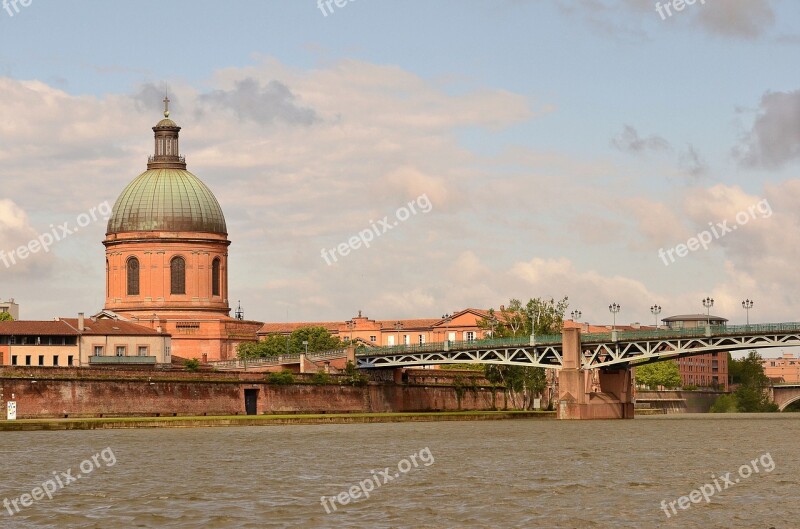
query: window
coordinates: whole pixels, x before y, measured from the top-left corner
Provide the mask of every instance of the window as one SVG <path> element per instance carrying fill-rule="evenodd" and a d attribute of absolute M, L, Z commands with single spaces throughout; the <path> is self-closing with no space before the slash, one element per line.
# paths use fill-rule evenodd
<path fill-rule="evenodd" d="M 425 336 L 424 334 L 420 334 L 419 336 L 418 334 L 418 341 L 419 345 L 421 345 L 425 344 Z"/>
<path fill-rule="evenodd" d="M 31 366 L 31 363 L 32 359 L 31 355 L 26 355 L 25 360 L 25 365 L 27 366 Z"/>
<path fill-rule="evenodd" d="M 475 339 L 475 332 L 471 331 L 466 331 L 464 334 L 465 340 L 469 342 L 474 341 Z"/>
<path fill-rule="evenodd" d="M 369 338 L 371 342 L 376 342 L 377 338 L 376 336 L 372 335 L 371 334 L 370 338 Z"/>
<path fill-rule="evenodd" d="M 39 355 L 38 358 L 38 365 L 40 366 L 44 366 L 45 364 L 45 359 L 44 355 Z"/>
<path fill-rule="evenodd" d="M 134 257 L 127 260 L 127 295 L 132 296 L 138 296 L 140 293 L 140 283 L 139 279 L 140 273 L 140 268 L 138 259 Z"/>
<path fill-rule="evenodd" d="M 395 338 L 393 335 L 389 335 L 388 338 L 388 345 L 390 346 L 394 346 L 395 344 Z"/>
<path fill-rule="evenodd" d="M 67 365 L 71 367 L 74 363 L 74 359 L 73 355 L 68 355 Z"/>
<path fill-rule="evenodd" d="M 138 349 L 138 356 L 148 356 L 149 354 L 149 347 L 147 346 L 139 346 Z"/>
<path fill-rule="evenodd" d="M 220 258 L 213 259 L 212 268 L 212 296 L 220 296 Z"/>
<path fill-rule="evenodd" d="M 104 347 L 102 346 L 94 346 L 94 356 L 103 356 L 104 354 Z"/>
<path fill-rule="evenodd" d="M 174 257 L 170 263 L 171 277 L 171 294 L 176 295 L 185 295 L 186 291 L 185 280 L 185 260 L 181 257 Z"/>
<path fill-rule="evenodd" d="M 16 366 L 17 364 L 17 355 L 12 355 L 11 358 L 11 364 L 12 366 Z"/>
<path fill-rule="evenodd" d="M 59 364 L 59 357 L 58 355 L 54 355 L 53 360 L 53 366 L 58 366 Z"/>
<path fill-rule="evenodd" d="M 116 346 L 116 356 L 118 357 L 122 357 L 126 356 L 126 346 Z"/>
<path fill-rule="evenodd" d="M 408 335 L 404 335 L 403 338 L 403 344 L 405 345 L 409 345 L 410 343 L 410 336 Z"/>

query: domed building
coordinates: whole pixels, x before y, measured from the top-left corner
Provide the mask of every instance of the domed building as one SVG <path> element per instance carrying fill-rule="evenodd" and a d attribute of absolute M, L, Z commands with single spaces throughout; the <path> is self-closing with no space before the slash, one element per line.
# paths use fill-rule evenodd
<path fill-rule="evenodd" d="M 169 99 L 165 98 L 164 118 L 153 127 L 155 137 L 154 154 L 149 157 L 147 169 L 126 187 L 114 205 L 103 244 L 106 248 L 106 295 L 105 310 L 117 316 L 162 328 L 173 335 L 173 356 L 206 360 L 234 358 L 236 346 L 243 341 L 255 341 L 260 323 L 231 318 L 228 289 L 228 232 L 222 209 L 210 189 L 188 169 L 179 148 L 179 126 L 169 118 Z"/>

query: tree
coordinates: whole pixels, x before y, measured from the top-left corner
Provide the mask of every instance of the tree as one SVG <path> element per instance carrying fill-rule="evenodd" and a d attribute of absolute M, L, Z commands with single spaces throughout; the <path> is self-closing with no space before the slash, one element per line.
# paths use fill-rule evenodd
<path fill-rule="evenodd" d="M 559 334 L 563 327 L 564 315 L 568 307 L 568 297 L 559 300 L 536 298 L 530 299 L 524 307 L 518 299 L 511 299 L 507 307 L 501 307 L 499 318 L 493 309 L 489 309 L 489 315 L 478 322 L 479 327 L 486 329 L 494 327 L 494 337 L 513 337 L 530 335 L 532 328 L 537 335 L 546 334 Z M 494 365 L 485 365 L 484 370 L 486 378 L 492 383 L 504 387 L 504 397 L 506 404 L 510 397 L 515 406 L 527 409 L 532 409 L 535 397 L 541 395 L 547 385 L 545 368 L 533 367 Z M 522 400 L 521 407 L 517 398 L 521 395 Z"/>
<path fill-rule="evenodd" d="M 771 401 L 768 393 L 770 384 L 769 378 L 765 375 L 761 357 L 755 350 L 751 350 L 745 358 L 732 361 L 739 386 L 735 392 L 738 410 L 742 412 L 771 412 L 778 411 L 777 405 Z"/>
<path fill-rule="evenodd" d="M 663 361 L 639 366 L 635 367 L 635 376 L 637 383 L 644 385 L 653 390 L 663 387 L 669 389 L 675 388 L 681 386 L 681 379 L 679 369 L 677 363 L 672 360 Z"/>
<path fill-rule="evenodd" d="M 14 319 L 9 312 L 0 312 L 0 322 L 5 321 L 14 321 Z"/>
<path fill-rule="evenodd" d="M 268 335 L 265 339 L 258 342 L 244 342 L 240 344 L 237 350 L 239 358 L 250 358 L 273 357 L 288 354 L 297 354 L 307 351 L 303 341 L 308 341 L 308 351 L 312 352 L 332 350 L 343 347 L 341 340 L 331 335 L 329 331 L 323 327 L 309 327 L 298 328 L 288 336 L 277 334 Z"/>

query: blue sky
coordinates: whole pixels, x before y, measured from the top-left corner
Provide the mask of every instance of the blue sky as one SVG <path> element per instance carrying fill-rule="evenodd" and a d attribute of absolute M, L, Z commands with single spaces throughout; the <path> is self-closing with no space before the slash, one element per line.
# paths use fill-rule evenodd
<path fill-rule="evenodd" d="M 120 2 L 34 0 L 12 16 L 0 9 L 0 114 L 0 179 L 7 184 L 0 198 L 0 248 L 10 249 L 105 200 L 112 201 L 142 169 L 161 106 L 159 92 L 169 83 L 190 169 L 214 189 L 226 213 L 230 230 L 233 304 L 241 298 L 249 318 L 270 321 L 289 319 L 346 320 L 360 309 L 375 318 L 428 317 L 470 306 L 497 307 L 512 297 L 567 296 L 594 323 L 610 319 L 605 307 L 614 300 L 624 305 L 621 321 L 649 321 L 649 305 L 660 303 L 668 314 L 702 311 L 699 300 L 709 294 L 719 299 L 719 313 L 736 321 L 744 318 L 738 304 L 745 296 L 756 300 L 755 317 L 765 320 L 799 320 L 796 279 L 800 141 L 800 4 L 787 0 L 707 0 L 661 20 L 652 1 L 629 0 L 407 1 L 354 0 L 324 16 L 314 0 L 246 2 L 154 1 Z M 0 296 L 20 299 L 25 317 L 46 318 L 103 308 L 102 221 L 15 268 L 0 267 Z M 435 206 L 430 213 L 413 217 L 367 249 L 362 248 L 329 267 L 320 257 L 321 247 L 331 248 L 425 192 Z M 759 219 L 666 267 L 659 259 L 657 249 L 672 247 L 766 197 L 775 215 Z"/>

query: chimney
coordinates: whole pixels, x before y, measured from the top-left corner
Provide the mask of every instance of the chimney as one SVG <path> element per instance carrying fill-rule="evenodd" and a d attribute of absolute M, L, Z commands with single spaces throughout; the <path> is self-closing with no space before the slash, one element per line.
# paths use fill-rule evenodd
<path fill-rule="evenodd" d="M 84 332 L 85 328 L 84 323 L 84 313 L 82 312 L 78 314 L 78 331 L 80 332 Z"/>

